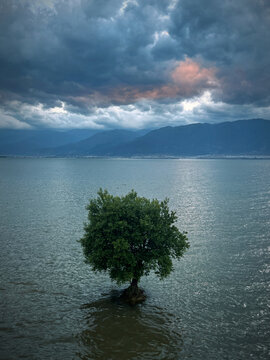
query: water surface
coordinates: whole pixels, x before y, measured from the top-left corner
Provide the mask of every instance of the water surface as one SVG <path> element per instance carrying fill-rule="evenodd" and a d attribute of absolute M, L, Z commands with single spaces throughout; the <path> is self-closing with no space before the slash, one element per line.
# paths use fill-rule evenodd
<path fill-rule="evenodd" d="M 270 355 L 269 343 L 270 331 L 270 160 L 121 160 L 98 159 L 0 159 L 0 285 L 1 307 L 0 330 L 0 359 L 160 359 L 268 359 Z M 85 206 L 101 186 L 114 194 L 125 194 L 133 188 L 142 196 L 161 199 L 170 197 L 170 207 L 177 212 L 179 229 L 187 231 L 191 246 L 183 259 L 175 265 L 175 272 L 161 283 L 154 275 L 142 279 L 141 284 L 148 296 L 147 301 L 142 305 L 131 307 L 120 302 L 118 297 L 121 288 L 111 282 L 106 274 L 94 274 L 84 262 L 81 248 L 77 240 L 83 235 L 83 224 L 87 215 Z"/>

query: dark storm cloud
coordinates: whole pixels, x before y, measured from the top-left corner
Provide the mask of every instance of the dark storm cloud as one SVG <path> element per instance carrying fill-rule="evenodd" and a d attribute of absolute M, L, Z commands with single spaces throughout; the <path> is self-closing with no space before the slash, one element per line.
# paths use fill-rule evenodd
<path fill-rule="evenodd" d="M 46 123 L 52 108 L 57 114 L 57 121 L 73 113 L 71 123 L 80 115 L 86 118 L 89 114 L 97 124 L 99 115 L 109 122 L 110 114 L 97 109 L 133 104 L 139 111 L 157 116 L 156 108 L 162 114 L 168 112 L 172 118 L 173 103 L 199 96 L 206 90 L 210 90 L 215 101 L 222 101 L 229 104 L 241 104 L 257 106 L 269 106 L 270 82 L 269 68 L 270 64 L 268 33 L 270 26 L 270 3 L 262 0 L 238 0 L 235 4 L 231 1 L 197 0 L 166 1 L 160 0 L 35 0 L 0 0 L 0 110 L 10 124 L 10 117 L 36 126 L 40 120 Z M 116 118 L 121 115 L 112 110 Z M 69 124 L 65 118 L 62 124 Z M 148 99 L 151 110 L 146 103 Z"/>
<path fill-rule="evenodd" d="M 218 76 L 221 82 L 222 91 L 218 96 L 225 102 L 245 104 L 254 103 L 262 105 L 269 105 L 270 85 L 270 44 L 269 40 L 270 20 L 270 2 L 266 0 L 240 0 L 236 1 L 196 0 L 180 0 L 177 5 L 171 17 L 170 34 L 181 45 L 184 52 L 190 57 L 199 56 L 205 60 L 214 63 L 218 69 Z"/>
<path fill-rule="evenodd" d="M 71 2 L 57 1 L 51 1 L 51 7 L 44 2 L 38 2 L 39 6 L 30 1 L 20 2 L 10 0 L 1 2 L 1 78 L 2 90 L 12 92 L 15 97 L 26 96 L 29 102 L 41 99 L 45 102 L 54 100 L 54 95 L 64 98 L 75 95 L 93 94 L 97 89 L 105 92 L 109 88 L 123 83 L 127 85 L 140 85 L 156 83 L 160 81 L 157 70 L 158 64 L 153 63 L 147 46 L 152 43 L 154 33 L 159 30 L 160 24 L 156 21 L 160 11 L 159 7 L 150 5 L 144 6 L 139 6 L 134 2 L 128 2 L 124 8 L 122 1 L 75 1 Z"/>

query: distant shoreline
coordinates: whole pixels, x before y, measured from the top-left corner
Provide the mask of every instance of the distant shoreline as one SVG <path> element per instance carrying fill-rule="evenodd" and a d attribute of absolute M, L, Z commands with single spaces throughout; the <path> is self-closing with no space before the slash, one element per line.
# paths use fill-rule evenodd
<path fill-rule="evenodd" d="M 0 155 L 0 159 L 2 158 L 15 159 L 100 159 L 123 160 L 130 160 L 134 159 L 143 160 L 153 160 L 155 159 L 160 160 L 164 159 L 165 160 L 189 160 L 187 159 L 194 160 L 205 160 L 203 159 L 209 160 L 213 159 L 232 160 L 270 160 L 270 155 L 237 155 L 233 156 L 227 155 L 209 155 L 187 156 L 171 156 L 167 155 L 153 156 L 132 156 L 128 157 L 112 156 L 57 156 L 43 156 L 35 155 L 37 156 L 30 155 L 32 156 L 22 155 Z"/>

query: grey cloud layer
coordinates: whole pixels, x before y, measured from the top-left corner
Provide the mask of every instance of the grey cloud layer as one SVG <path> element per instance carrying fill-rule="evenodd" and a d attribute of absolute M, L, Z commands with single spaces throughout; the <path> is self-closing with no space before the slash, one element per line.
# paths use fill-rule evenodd
<path fill-rule="evenodd" d="M 54 7 L 31 7 L 31 2 L 1 1 L 1 64 L 2 73 L 1 78 L 2 90 L 21 96 L 26 96 L 30 99 L 40 98 L 44 101 L 56 99 L 60 96 L 71 96 L 94 92 L 98 89 L 106 90 L 113 86 L 124 84 L 150 85 L 160 81 L 158 69 L 159 65 L 153 63 L 147 46 L 153 42 L 153 33 L 159 30 L 159 22 L 155 21 L 160 9 L 150 6 L 140 7 L 131 2 L 124 10 L 126 15 L 113 18 L 120 10 L 122 5 L 121 1 L 103 1 L 104 4 L 111 4 L 103 7 L 101 1 L 89 2 L 85 1 L 65 3 L 61 1 L 53 2 Z"/>
<path fill-rule="evenodd" d="M 172 21 L 170 27 L 170 32 L 175 41 L 182 44 L 182 48 L 189 57 L 200 56 L 205 60 L 215 63 L 218 69 L 218 75 L 222 84 L 222 93 L 218 95 L 226 102 L 240 104 L 256 103 L 262 105 L 269 105 L 270 99 L 270 43 L 268 34 L 270 29 L 270 2 L 266 0 L 240 0 L 236 1 L 196 0 L 180 0 L 177 5 L 172 15 Z"/>
<path fill-rule="evenodd" d="M 188 93 L 171 87 L 171 73 L 176 65 L 188 57 L 205 69 L 215 68 L 218 85 L 213 93 L 214 99 L 230 104 L 241 104 L 257 106 L 269 106 L 270 102 L 270 43 L 267 36 L 270 26 L 270 5 L 268 1 L 238 0 L 235 4 L 231 1 L 198 0 L 164 1 L 151 0 L 147 1 L 131 0 L 38 0 L 34 1 L 0 0 L 0 102 L 2 109 L 19 120 L 23 119 L 31 123 L 23 112 L 26 104 L 42 104 L 44 109 L 61 106 L 61 101 L 65 102 L 67 112 L 91 117 L 96 111 L 96 107 L 106 108 L 114 104 L 122 105 L 135 104 L 143 98 L 153 101 L 160 107 L 165 102 L 172 104 L 181 99 L 197 96 L 203 91 L 215 87 L 209 85 L 209 81 L 194 82 L 194 87 Z"/>

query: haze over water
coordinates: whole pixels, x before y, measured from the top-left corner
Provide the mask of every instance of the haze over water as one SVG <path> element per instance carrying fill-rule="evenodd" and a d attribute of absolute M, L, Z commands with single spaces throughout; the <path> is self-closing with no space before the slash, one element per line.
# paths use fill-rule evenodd
<path fill-rule="evenodd" d="M 270 164 L 268 160 L 144 160 L 79 159 L 0 159 L 0 285 L 1 307 L 0 332 L 0 359 L 170 359 L 268 359 L 270 355 L 269 341 L 270 335 Z M 141 280 L 141 285 L 146 291 L 148 298 L 144 304 L 134 307 L 126 306 L 117 299 L 122 288 L 112 283 L 106 274 L 94 274 L 84 262 L 81 246 L 77 241 L 83 235 L 83 223 L 88 215 L 85 208 L 89 198 L 95 196 L 100 187 L 106 188 L 115 195 L 125 194 L 133 188 L 142 196 L 159 199 L 170 198 L 170 208 L 177 212 L 179 229 L 187 231 L 191 247 L 180 262 L 175 263 L 175 272 L 161 283 L 153 274 Z"/>

